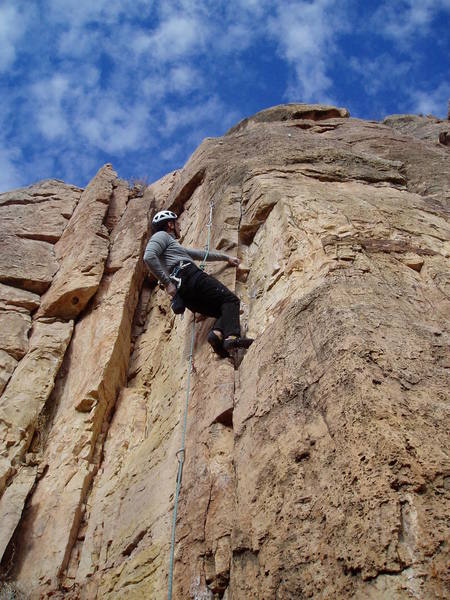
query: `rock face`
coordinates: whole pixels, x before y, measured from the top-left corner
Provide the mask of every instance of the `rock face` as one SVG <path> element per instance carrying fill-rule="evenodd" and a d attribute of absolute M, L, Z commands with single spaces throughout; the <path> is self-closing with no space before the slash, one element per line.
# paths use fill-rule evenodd
<path fill-rule="evenodd" d="M 103 273 L 104 264 L 108 254 L 109 244 L 108 230 L 103 224 L 117 177 L 110 165 L 106 165 L 97 174 L 86 189 L 81 195 L 79 202 L 67 227 L 55 246 L 55 254 L 59 263 L 59 269 L 53 280 L 49 290 L 44 294 L 38 316 L 54 316 L 68 319 L 76 317 L 84 308 L 97 289 Z"/>
<path fill-rule="evenodd" d="M 192 327 L 191 316 L 174 317 L 167 297 L 144 272 L 142 261 L 152 211 L 165 207 L 179 212 L 183 244 L 203 248 L 213 201 L 212 246 L 242 259 L 240 270 L 209 262 L 208 268 L 242 298 L 242 326 L 256 342 L 236 364 L 213 356 L 206 342 L 211 320 L 196 323 L 184 466 L 176 533 L 173 593 L 175 599 L 440 598 L 447 595 L 450 486 L 448 425 L 449 353 L 449 149 L 438 140 L 447 123 L 422 117 L 393 116 L 380 123 L 351 119 L 345 109 L 311 105 L 289 105 L 266 110 L 238 124 L 223 138 L 205 140 L 181 171 L 169 174 L 136 198 L 106 164 L 84 191 L 52 181 L 0 196 L 0 211 L 13 203 L 25 209 L 19 220 L 0 220 L 0 233 L 9 241 L 0 263 L 0 516 L 3 577 L 31 598 L 114 599 L 166 598 L 172 513 L 182 427 Z M 29 242 L 47 246 L 39 278 L 26 261 Z M 34 204 L 49 202 L 50 219 L 44 233 L 28 215 Z M 73 197 L 70 214 L 60 208 Z"/>
<path fill-rule="evenodd" d="M 2 247 L 0 259 L 0 282 L 7 283 L 41 294 L 48 288 L 58 268 L 54 247 L 55 242 L 60 238 L 83 190 L 56 180 L 46 180 L 27 188 L 0 194 L 0 236 Z"/>

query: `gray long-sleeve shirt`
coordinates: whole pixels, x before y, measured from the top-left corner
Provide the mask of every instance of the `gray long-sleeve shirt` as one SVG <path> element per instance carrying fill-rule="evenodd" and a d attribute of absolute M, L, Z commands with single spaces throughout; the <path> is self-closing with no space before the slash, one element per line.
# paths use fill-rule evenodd
<path fill-rule="evenodd" d="M 150 239 L 144 253 L 144 261 L 149 269 L 162 284 L 166 286 L 171 282 L 169 275 L 175 265 L 182 261 L 194 262 L 194 260 L 203 260 L 205 254 L 205 250 L 182 247 L 175 238 L 165 231 L 158 231 Z M 230 259 L 229 255 L 220 252 L 210 251 L 207 257 L 207 261 L 224 261 Z"/>

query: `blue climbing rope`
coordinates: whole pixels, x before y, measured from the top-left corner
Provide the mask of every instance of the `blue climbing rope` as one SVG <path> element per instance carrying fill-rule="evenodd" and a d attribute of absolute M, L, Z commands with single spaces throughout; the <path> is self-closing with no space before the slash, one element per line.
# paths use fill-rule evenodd
<path fill-rule="evenodd" d="M 191 384 L 191 377 L 193 365 L 193 359 L 195 335 L 195 315 L 194 315 L 191 338 L 188 373 L 187 380 L 185 402 L 182 436 L 182 442 L 181 447 L 176 454 L 178 462 L 178 470 L 172 522 L 171 543 L 169 568 L 168 591 L 168 600 L 172 600 L 173 576 L 176 525 L 179 496 L 181 485 L 183 468 L 185 456 L 185 442 L 187 426 L 187 418 Z M 214 203 L 210 201 L 210 208 L 209 221 L 207 225 L 208 232 L 205 254 L 199 268 L 204 269 L 210 249 L 212 218 Z"/>

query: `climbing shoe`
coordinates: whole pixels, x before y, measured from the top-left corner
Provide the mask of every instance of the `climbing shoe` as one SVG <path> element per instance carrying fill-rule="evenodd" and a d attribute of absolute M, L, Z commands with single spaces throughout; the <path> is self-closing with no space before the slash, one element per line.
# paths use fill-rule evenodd
<path fill-rule="evenodd" d="M 222 358 L 226 358 L 230 356 L 224 348 L 222 339 L 214 333 L 214 330 L 211 330 L 208 335 L 207 340 L 212 347 L 215 353 Z"/>
<path fill-rule="evenodd" d="M 250 338 L 235 337 L 231 337 L 226 339 L 223 343 L 223 349 L 227 352 L 232 350 L 241 348 L 246 349 L 250 347 L 254 340 Z"/>

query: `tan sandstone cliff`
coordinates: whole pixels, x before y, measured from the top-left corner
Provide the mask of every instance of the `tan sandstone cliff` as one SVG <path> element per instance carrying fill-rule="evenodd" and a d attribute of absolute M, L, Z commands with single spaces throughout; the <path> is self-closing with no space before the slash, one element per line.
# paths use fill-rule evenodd
<path fill-rule="evenodd" d="M 205 343 L 211 320 L 197 323 L 183 478 L 176 534 L 174 598 L 202 600 L 449 598 L 448 558 L 450 481 L 448 424 L 449 354 L 449 237 L 450 155 L 444 139 L 450 123 L 429 117 L 393 116 L 382 123 L 352 119 L 344 109 L 314 105 L 287 105 L 266 110 L 238 124 L 223 138 L 205 140 L 184 167 L 150 186 L 143 195 L 119 179 L 109 164 L 103 167 L 85 190 L 53 179 L 0 195 L 0 512 L 1 598 L 12 598 L 18 589 L 27 598 L 108 599 L 162 599 L 167 597 L 170 531 L 188 364 L 191 316 L 174 317 L 167 297 L 146 274 L 141 257 L 150 232 L 149 217 L 161 207 L 179 211 L 184 245 L 204 247 L 210 202 L 214 201 L 212 245 L 239 257 L 244 267 L 237 271 L 212 262 L 207 268 L 241 296 L 243 329 L 257 339 L 236 369 L 230 361 L 217 359 Z"/>

